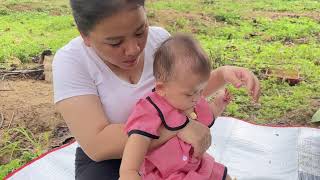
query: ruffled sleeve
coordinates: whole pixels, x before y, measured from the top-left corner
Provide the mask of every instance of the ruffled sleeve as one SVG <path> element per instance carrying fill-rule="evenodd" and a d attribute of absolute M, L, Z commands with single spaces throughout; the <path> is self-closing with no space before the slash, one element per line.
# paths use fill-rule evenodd
<path fill-rule="evenodd" d="M 157 139 L 159 138 L 159 134 L 158 130 L 160 127 L 162 122 L 161 121 L 159 117 L 158 113 L 154 108 L 147 100 L 143 99 L 142 99 L 140 100 L 139 100 L 134 109 L 132 114 L 130 115 L 128 120 L 126 123 L 125 127 L 125 131 L 129 136 L 132 134 L 139 134 L 153 139 Z"/>

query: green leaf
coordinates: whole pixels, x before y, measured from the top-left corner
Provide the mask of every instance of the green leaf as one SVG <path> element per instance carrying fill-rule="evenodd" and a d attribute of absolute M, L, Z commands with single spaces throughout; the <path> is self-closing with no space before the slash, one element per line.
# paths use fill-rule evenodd
<path fill-rule="evenodd" d="M 311 122 L 320 122 L 320 108 L 313 116 Z"/>

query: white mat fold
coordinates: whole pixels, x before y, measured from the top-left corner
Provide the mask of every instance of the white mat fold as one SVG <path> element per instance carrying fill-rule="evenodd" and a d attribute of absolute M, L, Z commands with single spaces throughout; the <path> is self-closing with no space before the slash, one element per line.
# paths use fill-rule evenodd
<path fill-rule="evenodd" d="M 246 122 L 228 117 L 222 117 L 217 119 L 212 129 L 213 139 L 213 144 L 208 152 L 214 156 L 216 160 L 224 164 L 228 167 L 229 174 L 233 177 L 237 177 L 238 180 L 320 180 L 320 129 L 307 128 L 301 127 L 272 127 L 253 125 Z M 74 156 L 77 143 L 75 143 L 51 152 L 45 155 L 17 171 L 9 175 L 7 179 L 14 180 L 70 180 L 74 179 Z"/>

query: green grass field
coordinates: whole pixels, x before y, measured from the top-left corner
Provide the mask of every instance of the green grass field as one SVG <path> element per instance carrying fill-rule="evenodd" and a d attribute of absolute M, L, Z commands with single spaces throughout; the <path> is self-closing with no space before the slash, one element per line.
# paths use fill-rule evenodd
<path fill-rule="evenodd" d="M 189 32 L 195 35 L 209 54 L 216 67 L 223 65 L 236 65 L 246 67 L 253 71 L 260 79 L 262 87 L 261 105 L 257 106 L 251 102 L 244 89 L 237 90 L 229 87 L 235 95 L 234 100 L 228 108 L 225 115 L 246 119 L 261 124 L 267 124 L 271 122 L 276 122 L 287 114 L 308 111 L 312 102 L 320 98 L 320 0 L 314 0 L 181 0 L 177 1 L 171 0 L 149 0 L 146 5 L 150 24 L 165 27 L 170 33 L 181 32 Z M 54 52 L 70 40 L 78 35 L 67 0 L 0 0 L 0 68 L 8 67 L 12 61 L 30 62 L 32 57 L 36 56 L 46 49 L 50 49 Z M 35 153 L 35 149 L 41 150 L 41 146 L 34 141 L 34 150 L 25 150 L 25 156 L 13 160 L 8 164 L 0 166 L 0 179 L 9 172 L 38 155 L 39 151 Z M 298 71 L 301 77 L 301 83 L 291 87 L 287 82 L 266 76 L 266 71 L 280 69 L 284 71 Z M 20 148 L 18 143 L 8 142 L 0 149 L 0 155 L 10 152 L 15 148 Z M 297 114 L 298 123 L 311 120 Z"/>

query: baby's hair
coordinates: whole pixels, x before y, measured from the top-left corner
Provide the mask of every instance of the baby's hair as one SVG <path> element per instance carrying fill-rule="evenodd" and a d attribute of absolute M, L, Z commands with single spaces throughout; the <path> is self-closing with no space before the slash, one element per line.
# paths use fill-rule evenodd
<path fill-rule="evenodd" d="M 178 34 L 170 37 L 162 43 L 156 51 L 154 55 L 154 65 L 153 63 L 154 76 L 157 81 L 161 81 L 166 82 L 170 80 L 174 77 L 176 77 L 175 71 L 175 67 L 180 66 L 185 69 L 186 72 L 194 73 L 204 78 L 209 78 L 211 70 L 211 66 L 210 61 L 207 55 L 201 47 L 199 43 L 191 36 L 184 34 Z"/>

